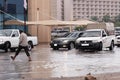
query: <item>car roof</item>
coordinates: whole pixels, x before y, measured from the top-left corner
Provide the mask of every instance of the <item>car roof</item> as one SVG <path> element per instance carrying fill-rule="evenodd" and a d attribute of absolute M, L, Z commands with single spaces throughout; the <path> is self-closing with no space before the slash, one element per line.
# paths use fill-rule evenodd
<path fill-rule="evenodd" d="M 73 33 L 81 33 L 85 31 L 72 31 L 74 32 L 70 32 Z"/>
<path fill-rule="evenodd" d="M 100 31 L 105 29 L 88 29 L 90 30 L 85 30 L 88 31 Z"/>

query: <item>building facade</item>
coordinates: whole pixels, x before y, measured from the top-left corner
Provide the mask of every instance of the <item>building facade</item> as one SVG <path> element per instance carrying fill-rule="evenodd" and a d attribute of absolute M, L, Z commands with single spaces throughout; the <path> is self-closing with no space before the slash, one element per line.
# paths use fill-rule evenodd
<path fill-rule="evenodd" d="M 24 15 L 24 9 L 23 5 L 24 1 L 22 0 L 0 0 L 0 29 L 20 29 L 27 32 L 28 28 L 23 26 L 15 25 L 10 25 L 8 26 L 4 25 L 4 22 L 8 20 L 16 20 L 14 19 L 24 20 L 26 16 L 26 20 L 27 19 L 27 15 L 28 14 Z"/>
<path fill-rule="evenodd" d="M 96 17 L 100 20 L 102 20 L 103 16 L 107 15 L 110 16 L 111 19 L 114 19 L 114 17 L 120 14 L 120 0 L 63 0 L 64 2 L 64 6 L 60 6 L 63 8 L 64 8 L 64 13 L 63 17 L 64 15 L 64 20 L 71 20 L 86 19 L 91 19 L 92 17 Z M 59 5 L 61 4 L 56 4 Z"/>
<path fill-rule="evenodd" d="M 27 0 L 28 5 L 26 6 L 28 7 L 27 10 L 27 14 L 25 15 L 24 11 L 25 12 L 23 5 L 24 4 L 24 0 L 0 0 L 0 29 L 19 29 L 27 32 L 34 36 L 37 36 L 38 38 L 38 43 L 47 43 L 51 41 L 51 28 L 47 26 L 37 25 L 33 24 L 35 25 L 22 26 L 18 25 L 6 25 L 5 26 L 4 21 L 10 20 L 14 20 L 18 19 L 24 21 L 26 16 L 27 22 L 28 21 L 34 21 L 49 20 L 51 19 L 50 14 L 50 0 Z"/>
<path fill-rule="evenodd" d="M 51 3 L 50 5 L 51 1 L 52 0 L 28 0 L 28 21 L 35 21 L 50 20 L 51 18 L 51 14 L 50 16 L 51 8 Z M 38 40 L 40 40 L 37 42 L 42 43 L 47 43 L 51 41 L 51 27 L 47 26 L 39 25 L 29 25 L 28 28 L 28 32 L 32 34 L 33 35 L 38 36 Z"/>
<path fill-rule="evenodd" d="M 64 4 L 64 0 L 51 0 L 51 17 L 54 19 L 60 20 L 64 20 L 64 6 L 63 8 Z"/>

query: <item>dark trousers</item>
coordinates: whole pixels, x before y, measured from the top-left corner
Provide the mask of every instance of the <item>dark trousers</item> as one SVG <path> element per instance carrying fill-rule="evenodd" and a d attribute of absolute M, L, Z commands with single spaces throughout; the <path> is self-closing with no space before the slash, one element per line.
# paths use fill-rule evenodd
<path fill-rule="evenodd" d="M 15 55 L 17 56 L 21 50 L 21 49 L 25 49 L 24 50 L 27 56 L 31 56 L 30 55 L 28 51 L 28 47 L 26 46 L 22 46 L 20 44 L 17 50 Z"/>

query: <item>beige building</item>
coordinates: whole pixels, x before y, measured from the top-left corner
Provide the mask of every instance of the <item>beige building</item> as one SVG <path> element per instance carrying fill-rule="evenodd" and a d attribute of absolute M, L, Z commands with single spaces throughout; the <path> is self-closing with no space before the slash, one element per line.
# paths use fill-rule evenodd
<path fill-rule="evenodd" d="M 47 20 L 51 19 L 50 14 L 50 0 L 28 0 L 28 21 L 34 21 Z M 32 34 L 33 35 L 39 36 L 38 37 L 39 43 L 43 43 L 50 42 L 51 38 L 50 33 L 51 35 L 50 30 L 51 32 L 50 27 L 46 26 L 38 25 L 31 25 L 29 26 L 28 27 L 28 32 Z"/>
<path fill-rule="evenodd" d="M 112 18 L 113 18 L 118 15 L 120 14 L 120 0 L 28 0 L 28 20 L 31 21 L 37 21 L 53 19 L 56 20 L 69 20 L 86 19 L 91 19 L 91 17 L 95 16 L 99 18 L 101 20 L 104 15 L 108 15 Z M 51 35 L 51 27 L 39 25 L 30 25 L 28 29 L 29 32 L 33 35 L 39 36 L 38 37 L 39 43 L 50 42 L 51 38 L 50 33 Z"/>
<path fill-rule="evenodd" d="M 63 8 L 64 4 L 64 0 L 51 0 L 51 17 L 54 19 L 60 20 L 64 20 L 64 6 Z"/>
<path fill-rule="evenodd" d="M 114 17 L 120 14 L 120 0 L 62 0 L 64 4 L 64 6 L 61 6 L 63 8 L 64 7 L 64 13 L 63 17 L 64 15 L 64 20 L 70 20 L 85 19 L 92 19 L 90 18 L 96 16 L 100 20 L 104 17 L 102 16 L 108 15 L 112 18 L 110 19 L 114 19 Z M 58 13 L 56 11 L 57 15 L 59 12 L 60 15 L 59 11 Z M 55 5 L 59 5 L 61 4 L 57 4 Z"/>

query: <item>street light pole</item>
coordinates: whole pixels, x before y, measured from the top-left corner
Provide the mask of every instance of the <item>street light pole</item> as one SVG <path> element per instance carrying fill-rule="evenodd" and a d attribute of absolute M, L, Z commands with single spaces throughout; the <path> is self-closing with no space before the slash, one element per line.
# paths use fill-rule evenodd
<path fill-rule="evenodd" d="M 40 37 L 38 36 L 39 32 L 38 34 L 39 30 L 38 26 L 39 16 L 39 8 L 37 8 L 37 16 L 36 14 L 37 18 L 37 37 Z"/>

